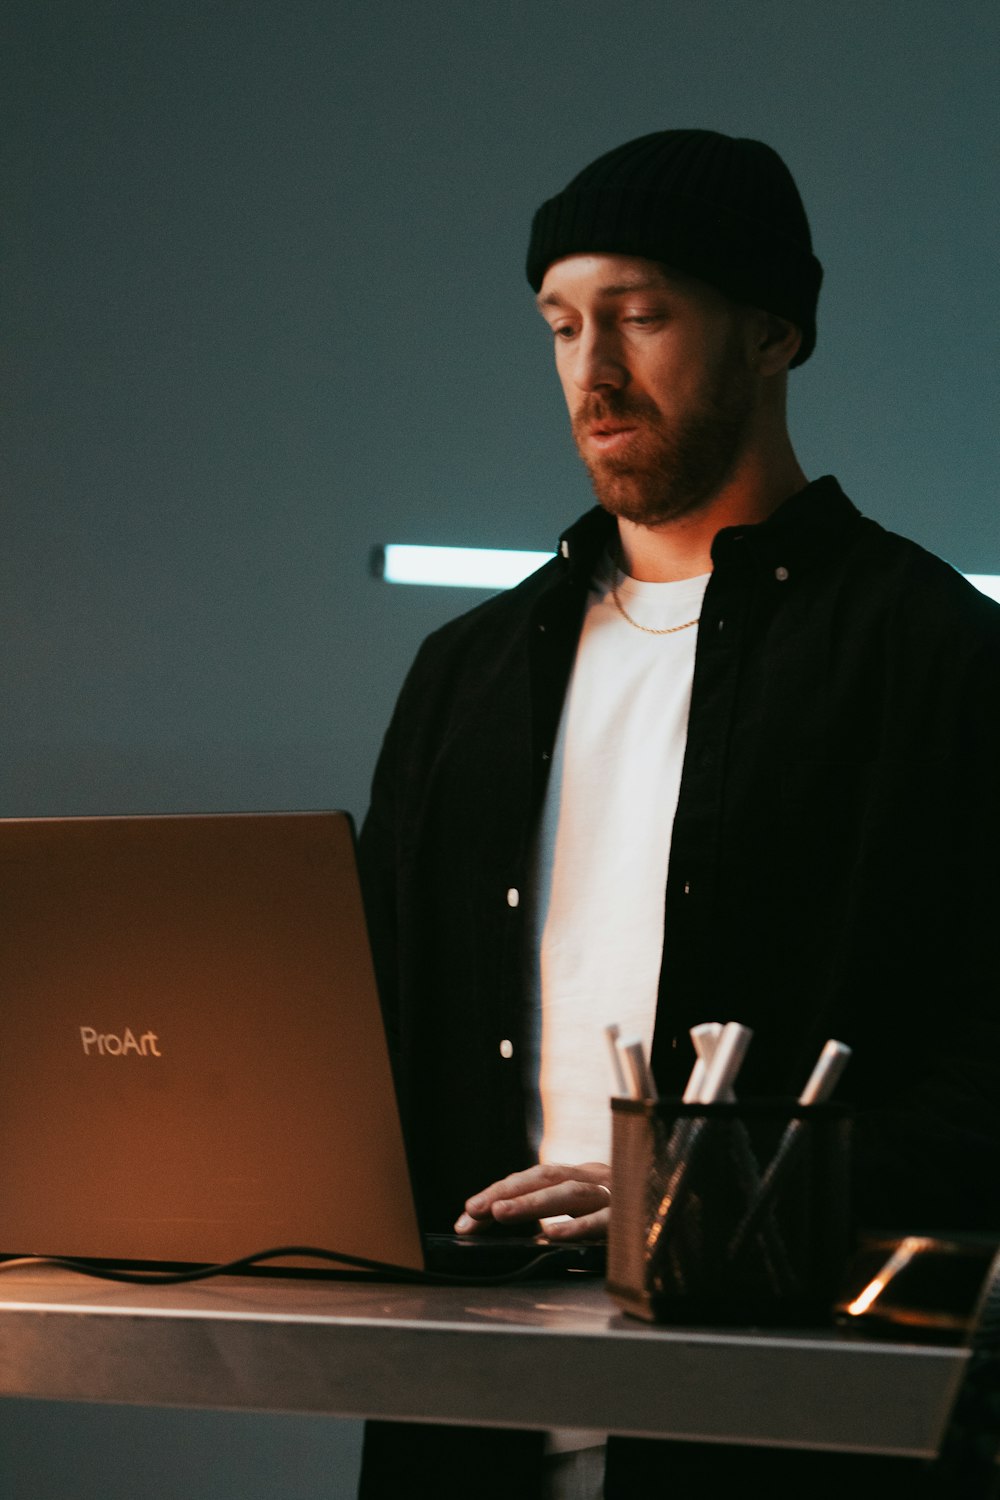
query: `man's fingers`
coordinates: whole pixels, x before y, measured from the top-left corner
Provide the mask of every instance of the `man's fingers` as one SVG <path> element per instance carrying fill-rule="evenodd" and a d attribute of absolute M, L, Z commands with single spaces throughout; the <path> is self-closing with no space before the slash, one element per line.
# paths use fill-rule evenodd
<path fill-rule="evenodd" d="M 567 1219 L 560 1219 L 553 1223 L 542 1225 L 547 1239 L 554 1240 L 607 1239 L 610 1217 L 610 1209 L 604 1208 L 595 1212 Z"/>
<path fill-rule="evenodd" d="M 458 1233 L 468 1233 L 494 1222 L 518 1223 L 555 1215 L 568 1214 L 575 1217 L 594 1213 L 605 1207 L 609 1196 L 608 1180 L 611 1172 L 606 1164 L 593 1162 L 574 1166 L 563 1164 L 543 1164 L 509 1175 L 469 1198 L 454 1227 Z"/>
<path fill-rule="evenodd" d="M 502 1221 L 515 1221 L 531 1218 L 546 1218 L 554 1215 L 567 1214 L 574 1217 L 595 1212 L 607 1203 L 608 1195 L 597 1183 L 572 1180 L 521 1194 L 516 1197 L 495 1200 L 492 1211 L 495 1218 Z"/>
<path fill-rule="evenodd" d="M 488 1213 L 492 1205 L 498 1201 L 516 1198 L 534 1190 L 559 1183 L 574 1175 L 576 1169 L 559 1164 L 544 1164 L 510 1174 L 467 1200 L 465 1207 L 467 1212 L 474 1217 Z"/>

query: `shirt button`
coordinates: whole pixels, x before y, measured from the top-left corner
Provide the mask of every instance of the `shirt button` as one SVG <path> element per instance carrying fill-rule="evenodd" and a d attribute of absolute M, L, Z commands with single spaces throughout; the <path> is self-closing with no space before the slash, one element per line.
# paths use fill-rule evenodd
<path fill-rule="evenodd" d="M 506 898 L 508 906 L 512 908 L 518 907 L 520 899 L 520 894 L 517 888 L 512 887 L 508 889 Z"/>
<path fill-rule="evenodd" d="M 502 1039 L 499 1045 L 500 1054 L 503 1059 L 508 1060 L 513 1056 L 513 1043 L 508 1039 Z"/>
<path fill-rule="evenodd" d="M 789 577 L 789 570 L 784 566 L 778 566 L 775 570 L 775 578 L 779 581 L 787 581 Z"/>
<path fill-rule="evenodd" d="M 563 539 L 560 543 L 559 548 L 560 553 L 563 558 L 569 558 L 569 545 L 567 540 Z"/>

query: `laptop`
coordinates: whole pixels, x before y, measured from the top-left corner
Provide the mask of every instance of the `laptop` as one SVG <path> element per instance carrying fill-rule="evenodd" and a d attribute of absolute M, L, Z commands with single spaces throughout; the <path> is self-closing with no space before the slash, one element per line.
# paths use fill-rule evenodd
<path fill-rule="evenodd" d="M 222 1264 L 281 1245 L 317 1247 L 420 1271 L 428 1264 L 428 1248 L 418 1227 L 360 895 L 353 826 L 346 812 L 135 816 L 0 820 L 0 1255 L 44 1255 L 127 1264 Z M 444 1244 L 445 1269 L 484 1275 L 498 1263 L 461 1252 L 451 1262 Z"/>

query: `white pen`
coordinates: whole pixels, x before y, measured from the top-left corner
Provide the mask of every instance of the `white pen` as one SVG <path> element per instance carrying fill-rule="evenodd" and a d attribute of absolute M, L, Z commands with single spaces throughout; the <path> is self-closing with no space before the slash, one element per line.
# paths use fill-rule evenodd
<path fill-rule="evenodd" d="M 699 1024 L 691 1028 L 689 1034 L 696 1051 L 707 1063 L 711 1061 L 723 1032 L 725 1026 L 716 1020 Z"/>
<path fill-rule="evenodd" d="M 730 1261 L 740 1254 L 752 1233 L 756 1232 L 775 1194 L 777 1186 L 792 1160 L 803 1137 L 803 1119 L 794 1117 L 784 1129 L 773 1156 L 762 1176 L 759 1189 L 732 1239 L 727 1253 Z M 830 1039 L 824 1046 L 798 1100 L 800 1108 L 827 1102 L 851 1055 L 851 1048 L 846 1044 Z"/>
<path fill-rule="evenodd" d="M 698 1102 L 706 1104 L 724 1102 L 731 1098 L 734 1083 L 753 1035 L 753 1031 L 737 1022 L 728 1022 L 723 1029 L 711 1061 L 707 1067 Z"/>
<path fill-rule="evenodd" d="M 707 1069 L 713 1057 L 723 1030 L 722 1024 L 718 1022 L 705 1022 L 691 1028 L 689 1033 L 696 1052 L 696 1059 L 682 1097 L 684 1103 L 698 1103 L 700 1099 Z"/>
<path fill-rule="evenodd" d="M 800 1105 L 807 1106 L 826 1102 L 838 1082 L 851 1055 L 852 1049 L 845 1043 L 831 1039 L 826 1042 L 798 1100 Z"/>
<path fill-rule="evenodd" d="M 675 1219 L 677 1204 L 683 1201 L 682 1186 L 705 1139 L 706 1121 L 703 1117 L 678 1122 L 672 1133 L 668 1149 L 668 1159 L 672 1157 L 672 1165 L 660 1203 L 647 1234 L 646 1253 L 652 1254 L 669 1219 Z M 706 1104 L 721 1102 L 731 1097 L 732 1087 L 753 1035 L 750 1029 L 734 1021 L 722 1027 L 713 1055 L 705 1070 L 697 1098 L 687 1102 Z M 703 1050 L 707 1052 L 713 1043 L 712 1032 L 699 1032 Z M 713 1023 L 704 1023 L 711 1028 Z"/>
<path fill-rule="evenodd" d="M 612 1023 L 604 1026 L 604 1033 L 607 1043 L 611 1066 L 614 1090 L 617 1097 L 628 1097 L 630 1093 L 622 1067 L 617 1045 L 621 1030 L 617 1024 Z"/>
<path fill-rule="evenodd" d="M 642 1041 L 637 1038 L 625 1040 L 619 1038 L 616 1045 L 629 1083 L 629 1091 L 631 1098 L 639 1100 L 655 1100 L 657 1095 Z"/>

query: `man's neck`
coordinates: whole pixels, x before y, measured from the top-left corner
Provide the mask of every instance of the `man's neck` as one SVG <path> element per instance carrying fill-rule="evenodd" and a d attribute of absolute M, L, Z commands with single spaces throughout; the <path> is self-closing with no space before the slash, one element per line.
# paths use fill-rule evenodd
<path fill-rule="evenodd" d="M 790 462 L 766 475 L 742 476 L 696 510 L 655 526 L 645 526 L 619 518 L 618 524 L 623 570 L 638 581 L 668 582 L 702 575 L 712 570 L 711 549 L 715 536 L 725 527 L 756 524 L 764 520 L 786 500 L 803 488 L 808 481 L 792 455 Z"/>

